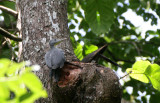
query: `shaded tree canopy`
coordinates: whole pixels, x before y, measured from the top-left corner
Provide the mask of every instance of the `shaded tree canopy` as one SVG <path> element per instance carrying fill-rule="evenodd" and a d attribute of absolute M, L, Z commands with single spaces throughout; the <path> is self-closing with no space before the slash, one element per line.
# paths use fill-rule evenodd
<path fill-rule="evenodd" d="M 92 52 L 102 46 L 108 44 L 107 50 L 103 54 L 123 67 L 121 69 L 103 60 L 99 60 L 99 64 L 109 67 L 113 69 L 117 72 L 119 76 L 122 76 L 126 69 L 132 67 L 133 63 L 137 60 L 137 58 L 145 59 L 160 65 L 160 29 L 152 30 L 148 29 L 145 33 L 137 26 L 123 16 L 126 11 L 130 10 L 135 13 L 139 16 L 142 17 L 145 22 L 152 21 L 149 23 L 153 26 L 157 25 L 159 20 L 160 12 L 159 13 L 160 3 L 155 0 L 111 0 L 68 0 L 68 24 L 70 31 L 70 37 L 76 56 L 81 60 L 88 54 Z M 134 101 L 138 102 L 142 101 L 144 102 L 148 101 L 148 96 L 150 96 L 149 101 L 152 103 L 156 103 L 160 102 L 159 96 L 160 92 L 154 89 L 150 83 L 146 84 L 131 78 L 127 77 L 120 80 L 122 82 L 123 92 L 123 98 L 128 101 Z M 8 58 L 17 61 L 18 51 L 18 42 L 13 40 L 8 40 L 2 35 L 0 35 L 0 58 Z M 6 11 L 2 10 L 0 18 L 0 27 L 1 27 L 8 31 L 18 37 L 18 33 L 14 31 L 16 31 L 16 18 L 12 15 L 8 14 Z M 0 4 L 11 9 L 15 10 L 15 2 L 5 0 L 1 0 Z M 133 88 L 133 92 L 128 92 L 128 88 Z M 119 70 L 122 70 L 122 75 L 119 75 Z M 146 95 L 141 96 L 141 93 L 143 93 Z"/>

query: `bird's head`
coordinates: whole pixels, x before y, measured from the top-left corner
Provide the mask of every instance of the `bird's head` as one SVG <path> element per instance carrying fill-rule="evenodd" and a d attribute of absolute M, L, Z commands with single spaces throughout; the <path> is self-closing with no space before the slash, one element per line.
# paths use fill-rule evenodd
<path fill-rule="evenodd" d="M 50 40 L 49 44 L 51 48 L 52 47 L 53 47 L 57 45 L 63 41 L 64 40 L 66 40 L 66 38 L 64 39 L 54 39 Z"/>

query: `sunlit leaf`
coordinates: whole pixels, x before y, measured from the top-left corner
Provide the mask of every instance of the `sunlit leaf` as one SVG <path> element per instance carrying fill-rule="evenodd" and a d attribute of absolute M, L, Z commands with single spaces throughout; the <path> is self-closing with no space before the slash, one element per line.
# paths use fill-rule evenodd
<path fill-rule="evenodd" d="M 82 60 L 83 58 L 83 53 L 82 55 L 83 47 L 81 44 L 78 44 L 77 48 L 74 50 L 74 52 L 78 59 Z"/>
<path fill-rule="evenodd" d="M 158 78 L 160 75 L 156 76 L 158 77 L 153 76 L 155 77 L 149 77 L 152 84 L 154 88 L 160 91 L 160 78 Z"/>
<path fill-rule="evenodd" d="M 13 62 L 9 67 L 7 70 L 7 74 L 10 75 L 16 75 L 18 72 L 18 70 L 23 69 L 21 68 L 25 66 L 25 63 L 24 62 L 18 63 Z M 16 72 L 17 72 L 17 73 L 16 74 Z"/>
<path fill-rule="evenodd" d="M 147 68 L 151 63 L 148 61 L 144 61 L 140 60 L 142 61 L 138 61 L 133 65 L 132 69 L 133 67 L 133 70 L 137 70 L 141 73 L 144 73 Z"/>
<path fill-rule="evenodd" d="M 6 59 L 0 59 L 0 77 L 5 75 L 3 74 L 5 73 L 7 69 L 4 68 L 8 68 L 11 62 L 10 60 Z"/>
<path fill-rule="evenodd" d="M 133 65 L 133 69 L 131 68 L 129 68 L 126 70 L 132 78 L 136 79 L 145 83 L 147 83 L 151 82 L 154 88 L 160 91 L 160 66 L 156 64 L 152 64 L 148 61 L 138 61 Z"/>
<path fill-rule="evenodd" d="M 128 68 L 126 71 L 127 71 L 127 73 L 130 73 L 129 75 L 133 78 L 142 82 L 144 82 L 144 83 L 149 83 L 149 80 L 148 77 L 143 73 L 141 71 L 138 70 L 133 70 L 134 69 Z M 130 72 L 131 72 L 131 73 Z"/>
<path fill-rule="evenodd" d="M 0 103 L 32 103 L 36 100 L 41 97 L 47 97 L 47 93 L 43 88 L 43 86 L 41 82 L 37 76 L 33 73 L 32 72 L 32 67 L 25 67 L 25 62 L 17 63 L 9 61 L 11 60 L 5 59 L 1 59 L 0 62 L 0 71 L 1 69 L 0 75 L 1 73 L 0 80 Z M 14 95 L 12 99 L 10 99 L 11 93 L 12 91 L 12 95 Z M 20 68 L 24 67 L 23 68 L 23 69 Z"/>
<path fill-rule="evenodd" d="M 27 91 L 27 90 L 24 85 L 24 83 L 23 85 L 21 81 L 19 81 L 18 77 L 17 80 L 13 81 L 13 80 L 8 81 L 7 84 L 11 91 L 15 93 L 15 95 L 19 97 L 20 96 L 26 93 Z"/>
<path fill-rule="evenodd" d="M 98 47 L 94 45 L 86 45 L 84 46 L 85 50 L 85 55 L 87 55 L 93 52 L 98 49 Z"/>
<path fill-rule="evenodd" d="M 153 64 L 151 65 L 147 68 L 145 72 L 149 78 L 154 88 L 160 91 L 160 66 L 156 64 Z"/>
<path fill-rule="evenodd" d="M 40 81 L 36 75 L 30 72 L 31 73 L 26 73 L 21 76 L 22 81 L 26 84 L 27 87 L 33 91 L 37 92 L 41 90 L 43 86 L 42 85 Z"/>
<path fill-rule="evenodd" d="M 42 84 L 36 75 L 30 72 L 31 73 L 26 73 L 22 75 L 22 78 L 21 78 L 28 88 L 34 93 L 38 92 L 36 93 L 38 94 L 33 94 L 35 95 L 39 97 L 39 96 L 46 97 L 47 95 L 47 94 L 43 89 L 43 85 Z"/>
<path fill-rule="evenodd" d="M 9 99 L 10 93 L 10 92 L 7 87 L 6 83 L 1 84 L 3 83 L 1 81 L 0 84 L 1 82 L 0 89 L 0 101 L 2 99 L 6 100 L 4 99 Z"/>

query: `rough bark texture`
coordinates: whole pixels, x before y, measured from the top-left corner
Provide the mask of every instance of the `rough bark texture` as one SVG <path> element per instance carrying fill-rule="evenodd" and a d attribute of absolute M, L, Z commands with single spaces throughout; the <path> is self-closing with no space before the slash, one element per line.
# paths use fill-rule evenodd
<path fill-rule="evenodd" d="M 41 66 L 41 70 L 36 73 L 42 81 L 48 93 L 48 99 L 41 99 L 36 102 L 39 103 L 120 103 L 121 99 L 121 88 L 119 83 L 118 78 L 112 70 L 92 63 L 82 63 L 78 62 L 76 58 L 73 51 L 72 44 L 71 46 L 69 35 L 67 23 L 67 0 L 21 0 L 17 2 L 21 16 L 21 31 L 23 38 L 23 48 L 22 55 L 24 60 L 30 60 L 34 64 L 38 64 Z M 49 78 L 49 70 L 44 62 L 44 56 L 46 52 L 49 48 L 48 41 L 53 38 L 67 38 L 67 40 L 59 45 L 57 46 L 64 50 L 67 61 L 77 61 L 77 62 L 71 62 L 80 66 L 74 66 L 70 64 L 66 64 L 62 70 L 62 75 L 57 85 L 54 81 L 51 82 Z M 81 66 L 82 68 L 78 67 Z"/>

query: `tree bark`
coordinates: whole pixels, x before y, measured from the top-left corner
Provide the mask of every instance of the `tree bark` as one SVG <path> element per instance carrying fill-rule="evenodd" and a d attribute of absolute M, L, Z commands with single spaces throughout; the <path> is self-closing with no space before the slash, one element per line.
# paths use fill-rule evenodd
<path fill-rule="evenodd" d="M 17 4 L 19 9 L 19 13 L 21 17 L 21 31 L 23 39 L 23 48 L 22 52 L 23 60 L 30 60 L 34 64 L 38 64 L 41 66 L 41 70 L 35 73 L 41 80 L 48 93 L 48 99 L 41 99 L 35 102 L 40 103 L 120 103 L 121 99 L 121 87 L 119 83 L 119 79 L 111 69 L 100 66 L 94 63 L 83 63 L 79 62 L 74 54 L 72 46 L 70 40 L 68 27 L 67 20 L 67 0 L 21 0 L 17 2 Z M 62 75 L 59 82 L 55 83 L 54 81 L 50 81 L 49 74 L 49 70 L 45 64 L 44 60 L 44 56 L 46 52 L 49 48 L 48 41 L 54 38 L 58 38 L 60 39 L 67 38 L 67 40 L 58 45 L 58 48 L 61 48 L 65 53 L 66 60 L 77 65 L 65 64 L 62 70 Z"/>

